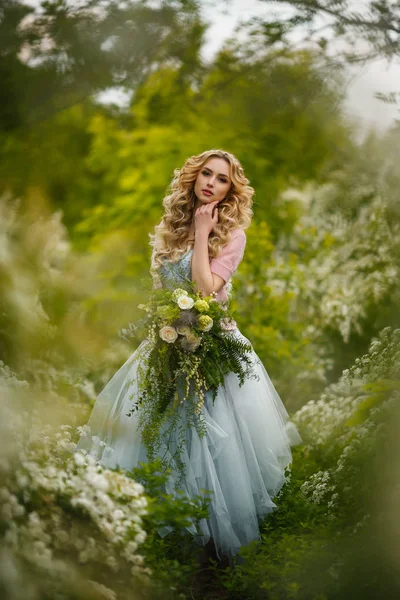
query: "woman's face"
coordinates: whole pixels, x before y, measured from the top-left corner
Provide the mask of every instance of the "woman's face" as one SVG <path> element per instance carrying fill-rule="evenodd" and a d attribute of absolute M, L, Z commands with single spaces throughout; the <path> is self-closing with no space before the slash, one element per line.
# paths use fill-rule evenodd
<path fill-rule="evenodd" d="M 230 169 L 229 163 L 223 159 L 218 157 L 211 157 L 204 165 L 199 172 L 194 184 L 194 192 L 197 199 L 196 202 L 196 207 L 216 201 L 219 202 L 224 199 L 231 186 Z"/>

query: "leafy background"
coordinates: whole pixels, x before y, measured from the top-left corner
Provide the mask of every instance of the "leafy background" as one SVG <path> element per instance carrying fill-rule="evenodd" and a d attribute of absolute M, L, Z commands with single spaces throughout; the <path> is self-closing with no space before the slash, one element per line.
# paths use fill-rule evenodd
<path fill-rule="evenodd" d="M 372 130 L 359 142 L 358 125 L 343 109 L 345 60 L 356 60 L 355 51 L 333 58 L 322 38 L 297 46 L 288 37 L 293 27 L 311 25 L 320 12 L 329 8 L 336 36 L 362 36 L 370 55 L 399 55 L 396 2 L 369 2 L 365 13 L 350 12 L 349 2 L 291 2 L 297 16 L 286 22 L 249 21 L 208 62 L 200 58 L 207 28 L 198 2 L 187 0 L 156 2 L 38 2 L 36 6 L 5 0 L 0 11 L 0 239 L 0 352 L 1 438 L 0 587 L 3 598 L 182 598 L 283 599 L 390 598 L 398 595 L 399 398 L 399 172 L 400 129 L 397 121 L 382 135 Z M 98 392 L 133 350 L 118 335 L 118 330 L 139 317 L 138 304 L 146 299 L 150 253 L 148 236 L 162 215 L 162 201 L 175 168 L 191 155 L 218 146 L 238 155 L 256 191 L 253 223 L 248 231 L 246 253 L 232 284 L 240 330 L 251 340 L 302 435 L 305 444 L 293 448 L 293 462 L 288 481 L 276 499 L 279 509 L 262 524 L 262 538 L 243 550 L 235 567 L 206 559 L 183 528 L 188 519 L 206 514 L 205 500 L 166 496 L 157 464 L 143 466 L 128 474 L 100 469 L 70 457 Z M 120 85 L 131 95 L 127 108 L 97 103 L 98 93 Z M 156 530 L 171 523 L 176 533 L 161 539 Z"/>

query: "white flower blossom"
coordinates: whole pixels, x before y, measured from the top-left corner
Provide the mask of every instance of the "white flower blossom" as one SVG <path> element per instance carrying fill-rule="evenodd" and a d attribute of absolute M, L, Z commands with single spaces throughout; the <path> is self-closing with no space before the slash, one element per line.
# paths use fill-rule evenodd
<path fill-rule="evenodd" d="M 173 327 L 168 325 L 163 327 L 162 327 L 159 332 L 159 336 L 160 336 L 162 340 L 168 343 L 174 343 L 178 336 L 177 330 Z"/>
<path fill-rule="evenodd" d="M 194 304 L 194 300 L 188 296 L 181 296 L 177 298 L 177 303 L 180 309 L 186 310 L 192 308 Z"/>
<path fill-rule="evenodd" d="M 65 573 L 65 577 L 74 577 L 70 557 L 76 555 L 76 563 L 103 565 L 105 569 L 117 570 L 129 564 L 136 567 L 135 577 L 147 577 L 150 573 L 138 551 L 146 536 L 143 526 L 143 517 L 147 512 L 147 500 L 144 496 L 144 487 L 121 472 L 109 470 L 98 464 L 95 457 L 74 451 L 67 455 L 59 451 L 72 444 L 72 428 L 68 425 L 61 427 L 57 435 L 53 435 L 51 428 L 34 419 L 27 434 L 25 434 L 25 421 L 29 415 L 17 414 L 3 403 L 0 407 L 1 413 L 1 427 L 11 431 L 13 450 L 4 457 L 8 467 L 2 472 L 0 492 L 1 509 L 0 519 L 4 528 L 3 540 L 11 553 L 54 577 L 54 573 Z M 32 510 L 31 497 L 34 493 L 37 510 Z M 65 585 L 60 575 L 60 586 Z"/>

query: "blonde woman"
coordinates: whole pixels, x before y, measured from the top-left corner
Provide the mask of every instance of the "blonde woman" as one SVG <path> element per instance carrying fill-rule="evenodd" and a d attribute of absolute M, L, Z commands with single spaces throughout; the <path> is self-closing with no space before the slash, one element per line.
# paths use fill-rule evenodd
<path fill-rule="evenodd" d="M 259 537 L 259 520 L 277 507 L 273 500 L 285 481 L 285 469 L 292 461 L 290 446 L 302 441 L 262 363 L 252 349 L 258 379 L 249 378 L 241 387 L 235 373 L 228 374 L 214 402 L 209 397 L 201 408 L 208 432 L 202 438 L 193 431 L 186 431 L 186 446 L 182 458 L 185 464 L 185 479 L 180 486 L 190 498 L 210 489 L 209 517 L 200 521 L 200 533 L 192 524 L 187 528 L 201 545 L 212 544 L 218 557 L 235 555 L 241 547 Z M 213 295 L 219 303 L 227 300 L 231 278 L 242 259 L 246 242 L 245 231 L 251 223 L 253 190 L 237 158 L 223 150 L 209 150 L 187 159 L 182 168 L 175 170 L 169 193 L 163 200 L 164 214 L 151 237 L 152 252 L 151 271 L 155 287 L 172 285 L 180 278 L 193 281 L 203 297 Z M 147 459 L 135 416 L 127 417 L 136 389 L 137 367 L 133 360 L 138 348 L 107 384 L 98 397 L 89 421 L 90 434 L 82 437 L 77 447 L 92 453 L 104 466 L 129 470 Z M 239 330 L 236 322 L 230 321 L 225 324 L 231 334 L 249 343 Z M 169 493 L 177 491 L 178 476 L 173 472 L 166 487 Z M 166 527 L 159 534 L 165 535 L 170 531 Z M 177 438 L 170 441 L 177 444 Z"/>

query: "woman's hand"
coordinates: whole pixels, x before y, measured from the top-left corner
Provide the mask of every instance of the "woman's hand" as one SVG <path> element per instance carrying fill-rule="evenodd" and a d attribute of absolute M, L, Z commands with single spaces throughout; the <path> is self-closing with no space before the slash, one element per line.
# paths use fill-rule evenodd
<path fill-rule="evenodd" d="M 203 205 L 196 209 L 194 216 L 194 224 L 196 233 L 204 233 L 208 237 L 215 226 L 218 222 L 218 208 L 216 205 L 218 200 Z"/>

